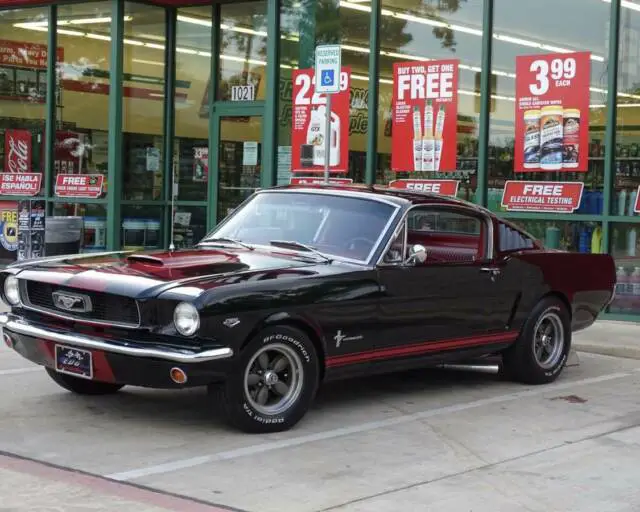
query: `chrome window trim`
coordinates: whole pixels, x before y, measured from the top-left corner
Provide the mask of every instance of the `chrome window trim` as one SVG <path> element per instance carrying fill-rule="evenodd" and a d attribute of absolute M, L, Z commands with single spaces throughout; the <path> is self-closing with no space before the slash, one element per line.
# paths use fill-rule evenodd
<path fill-rule="evenodd" d="M 491 261 L 495 259 L 494 221 L 492 217 L 484 212 L 475 208 L 467 207 L 463 205 L 442 203 L 420 203 L 418 204 L 413 204 L 408 208 L 404 212 L 393 235 L 387 243 L 375 264 L 376 267 L 392 267 L 405 266 L 404 263 L 386 263 L 382 261 L 385 255 L 389 250 L 393 242 L 403 227 L 407 225 L 408 215 L 412 210 L 420 208 L 432 208 L 438 210 L 459 210 L 468 215 L 482 219 L 487 227 L 487 233 L 484 235 L 487 243 L 487 252 L 485 259 Z M 408 235 L 408 229 L 406 229 L 403 244 L 403 255 L 406 254 Z"/>
<path fill-rule="evenodd" d="M 131 298 L 135 302 L 138 315 L 138 323 L 108 322 L 92 319 L 88 319 L 71 315 L 67 315 L 51 309 L 33 305 L 30 301 L 26 286 L 27 279 L 19 279 L 19 286 L 22 305 L 24 309 L 54 317 L 59 319 L 99 326 L 124 328 L 133 329 L 139 329 L 142 324 L 142 316 L 139 302 Z M 91 292 L 88 290 L 78 289 L 78 293 L 87 292 Z M 119 295 L 110 294 L 115 297 Z"/>

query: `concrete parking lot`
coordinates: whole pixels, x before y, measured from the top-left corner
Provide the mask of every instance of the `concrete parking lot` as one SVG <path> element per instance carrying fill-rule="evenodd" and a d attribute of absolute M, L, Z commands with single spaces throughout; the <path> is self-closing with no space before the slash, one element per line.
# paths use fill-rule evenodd
<path fill-rule="evenodd" d="M 323 389 L 313 409 L 294 431 L 270 436 L 250 436 L 228 429 L 210 413 L 204 390 L 169 392 L 125 388 L 116 396 L 92 398 L 75 396 L 57 387 L 45 373 L 4 347 L 0 352 L 0 511 L 105 511 L 140 510 L 218 511 L 228 509 L 266 512 L 430 510 L 447 511 L 636 511 L 640 509 L 640 403 L 637 393 L 640 382 L 640 360 L 580 353 L 580 365 L 569 368 L 555 384 L 532 388 L 499 380 L 494 374 L 451 370 L 421 371 L 350 381 Z"/>

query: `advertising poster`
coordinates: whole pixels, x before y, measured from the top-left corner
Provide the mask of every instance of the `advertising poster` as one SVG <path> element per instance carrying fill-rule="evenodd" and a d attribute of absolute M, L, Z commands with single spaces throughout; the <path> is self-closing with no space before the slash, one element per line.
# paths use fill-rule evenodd
<path fill-rule="evenodd" d="M 392 121 L 392 170 L 398 172 L 412 172 L 416 171 L 431 172 L 456 171 L 457 134 L 458 60 L 435 60 L 426 62 L 407 62 L 394 64 L 393 104 Z"/>
<path fill-rule="evenodd" d="M 83 175 L 77 174 L 59 174 L 56 176 L 55 189 L 55 194 L 57 197 L 80 198 L 99 198 L 103 193 L 104 176 L 100 174 Z"/>
<path fill-rule="evenodd" d="M 208 147 L 194 147 L 194 158 L 193 181 L 196 182 L 206 182 L 208 178 Z"/>
<path fill-rule="evenodd" d="M 42 179 L 42 173 L 33 173 L 31 168 L 32 154 L 32 133 L 28 130 L 6 129 L 4 143 L 5 147 L 5 155 L 4 172 L 0 173 L 0 195 L 36 195 L 40 192 Z"/>
<path fill-rule="evenodd" d="M 389 184 L 389 188 L 425 192 L 448 196 L 457 196 L 459 184 L 459 180 L 437 180 L 405 179 L 391 181 Z"/>
<path fill-rule="evenodd" d="M 571 213 L 579 208 L 583 194 L 584 182 L 562 182 L 506 181 L 502 199 L 502 205 L 508 211 L 531 211 L 556 213 L 560 212 Z"/>
<path fill-rule="evenodd" d="M 326 103 L 326 95 L 315 93 L 315 80 L 313 68 L 294 70 L 292 75 L 293 85 L 292 146 L 292 172 L 319 173 L 324 172 L 325 158 L 325 141 L 329 139 L 330 149 L 329 172 L 334 173 L 346 173 L 348 168 L 349 117 L 350 109 L 350 68 L 343 66 L 340 78 L 340 92 L 332 95 L 331 102 L 331 112 L 327 114 Z M 328 137 L 325 136 L 327 115 L 330 115 L 330 133 Z"/>
<path fill-rule="evenodd" d="M 547 54 L 516 57 L 515 148 L 514 172 L 586 172 L 588 163 L 590 76 L 590 52 Z"/>
<path fill-rule="evenodd" d="M 636 199 L 634 205 L 634 213 L 640 213 L 640 185 L 636 193 Z"/>
<path fill-rule="evenodd" d="M 17 257 L 17 261 L 22 261 L 30 258 L 30 200 L 22 200 L 17 203 Z"/>
<path fill-rule="evenodd" d="M 17 257 L 18 241 L 18 201 L 0 201 L 0 261 L 16 261 Z"/>

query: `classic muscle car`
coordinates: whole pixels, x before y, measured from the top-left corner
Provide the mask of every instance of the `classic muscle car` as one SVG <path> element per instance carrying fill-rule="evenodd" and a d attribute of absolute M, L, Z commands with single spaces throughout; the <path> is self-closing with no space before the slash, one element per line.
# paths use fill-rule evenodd
<path fill-rule="evenodd" d="M 159 388 L 208 387 L 213 407 L 234 426 L 247 432 L 272 432 L 290 429 L 305 415 L 321 383 L 350 376 L 437 365 L 489 356 L 500 356 L 502 373 L 507 378 L 530 384 L 550 383 L 562 372 L 571 346 L 572 332 L 590 326 L 612 299 L 616 278 L 612 257 L 602 254 L 581 254 L 545 249 L 541 243 L 511 223 L 474 204 L 437 195 L 376 186 L 281 186 L 256 192 L 190 250 L 86 254 L 31 260 L 10 266 L 0 273 L 0 291 L 11 312 L 0 316 L 5 343 L 26 358 L 43 366 L 57 384 L 75 393 L 95 395 L 113 393 L 126 385 Z"/>

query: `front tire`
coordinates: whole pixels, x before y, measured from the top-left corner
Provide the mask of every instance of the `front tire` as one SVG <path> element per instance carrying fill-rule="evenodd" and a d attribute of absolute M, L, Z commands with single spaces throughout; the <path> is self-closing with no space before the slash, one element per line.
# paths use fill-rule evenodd
<path fill-rule="evenodd" d="M 517 341 L 502 354 L 502 368 L 503 376 L 509 379 L 528 384 L 545 384 L 555 381 L 561 373 L 566 364 L 571 347 L 571 321 L 569 313 L 564 303 L 555 297 L 548 297 L 538 303 L 527 320 Z"/>
<path fill-rule="evenodd" d="M 89 380 L 74 376 L 60 373 L 51 368 L 45 367 L 46 371 L 53 381 L 66 390 L 82 395 L 106 395 L 113 394 L 120 390 L 125 385 L 101 382 Z"/>
<path fill-rule="evenodd" d="M 265 329 L 252 339 L 242 352 L 236 369 L 232 371 L 224 382 L 211 384 L 209 390 L 216 408 L 223 419 L 236 428 L 248 433 L 271 433 L 289 430 L 305 415 L 314 399 L 319 383 L 320 367 L 316 349 L 309 337 L 300 330 L 290 326 L 284 325 Z"/>

